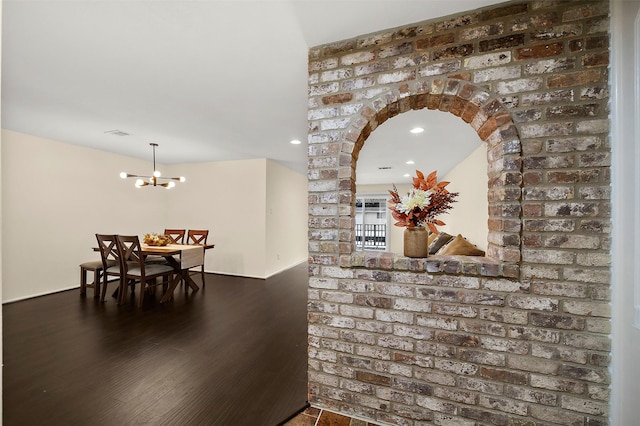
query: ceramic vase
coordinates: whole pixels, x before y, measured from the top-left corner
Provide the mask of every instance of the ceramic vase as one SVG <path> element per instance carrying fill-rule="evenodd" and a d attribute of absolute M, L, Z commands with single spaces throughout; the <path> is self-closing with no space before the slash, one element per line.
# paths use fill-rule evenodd
<path fill-rule="evenodd" d="M 404 257 L 421 258 L 428 256 L 428 231 L 422 226 L 418 226 L 416 227 L 406 227 L 404 233 Z"/>

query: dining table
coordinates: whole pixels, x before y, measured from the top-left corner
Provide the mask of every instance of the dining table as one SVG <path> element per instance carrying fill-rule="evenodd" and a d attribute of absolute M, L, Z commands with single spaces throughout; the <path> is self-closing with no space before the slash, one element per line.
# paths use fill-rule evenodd
<path fill-rule="evenodd" d="M 183 280 L 193 291 L 198 291 L 199 287 L 193 280 L 189 273 L 189 269 L 203 264 L 205 250 L 214 248 L 216 244 L 170 244 L 162 246 L 156 246 L 143 243 L 141 245 L 141 253 L 145 255 L 160 256 L 164 257 L 168 263 L 174 270 L 174 277 L 167 290 L 162 296 L 161 303 L 167 302 L 173 298 L 173 293 L 178 284 Z"/>

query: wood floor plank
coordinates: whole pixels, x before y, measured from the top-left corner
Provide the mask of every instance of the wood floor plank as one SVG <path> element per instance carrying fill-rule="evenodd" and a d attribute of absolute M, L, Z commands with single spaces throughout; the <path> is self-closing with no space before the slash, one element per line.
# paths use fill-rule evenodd
<path fill-rule="evenodd" d="M 307 265 L 302 264 L 266 280 L 208 274 L 206 287 L 194 293 L 177 288 L 173 302 L 159 305 L 160 294 L 147 298 L 142 310 L 135 308 L 135 297 L 125 306 L 117 306 L 115 299 L 108 297 L 106 303 L 99 303 L 91 296 L 81 297 L 78 290 L 67 291 L 9 304 L 3 306 L 4 367 L 3 388 L 3 422 L 4 426 L 23 425 L 232 425 L 237 426 L 276 425 L 306 406 L 306 343 Z"/>

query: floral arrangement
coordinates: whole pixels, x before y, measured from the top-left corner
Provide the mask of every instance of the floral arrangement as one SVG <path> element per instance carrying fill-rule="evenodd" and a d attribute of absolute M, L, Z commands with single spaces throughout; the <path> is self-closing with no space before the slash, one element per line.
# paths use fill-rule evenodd
<path fill-rule="evenodd" d="M 168 245 L 171 241 L 170 237 L 153 233 L 148 233 L 144 235 L 143 242 L 148 245 L 153 246 L 164 246 Z"/>
<path fill-rule="evenodd" d="M 450 183 L 445 181 L 437 182 L 436 171 L 434 171 L 425 178 L 424 174 L 420 171 L 416 170 L 416 177 L 413 178 L 413 188 L 406 196 L 400 197 L 397 189 L 394 184 L 393 190 L 388 190 L 392 197 L 388 202 L 392 215 L 397 221 L 394 225 L 408 227 L 427 226 L 431 232 L 437 233 L 436 225 L 441 226 L 446 223 L 434 218 L 452 208 L 451 205 L 459 194 L 450 192 L 445 187 Z"/>

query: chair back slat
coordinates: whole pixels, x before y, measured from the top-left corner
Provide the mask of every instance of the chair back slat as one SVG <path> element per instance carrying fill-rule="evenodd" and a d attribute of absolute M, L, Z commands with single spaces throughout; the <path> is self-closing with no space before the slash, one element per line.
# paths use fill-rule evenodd
<path fill-rule="evenodd" d="M 137 235 L 130 236 L 124 235 L 117 235 L 116 237 L 118 245 L 119 255 L 121 259 L 121 263 L 125 274 L 132 263 L 139 267 L 144 275 L 144 257 L 141 253 L 141 245 Z"/>
<path fill-rule="evenodd" d="M 110 261 L 115 261 L 118 265 L 120 258 L 117 243 L 117 239 L 116 235 L 112 234 L 95 234 L 98 244 L 104 271 L 108 268 Z"/>
<path fill-rule="evenodd" d="M 189 230 L 188 233 L 187 244 L 206 244 L 207 242 L 208 235 L 209 231 L 207 230 Z"/>
<path fill-rule="evenodd" d="M 171 241 L 172 244 L 183 244 L 186 231 L 185 229 L 165 229 L 164 234 L 164 235 L 168 236 Z"/>

